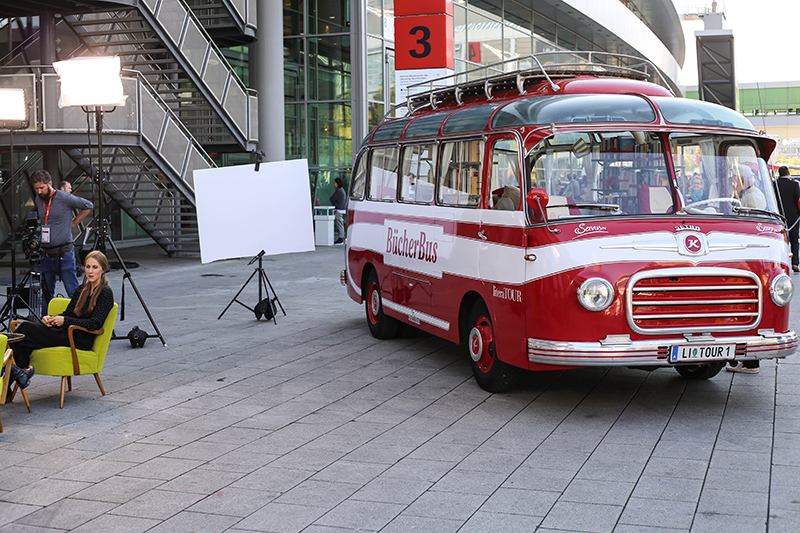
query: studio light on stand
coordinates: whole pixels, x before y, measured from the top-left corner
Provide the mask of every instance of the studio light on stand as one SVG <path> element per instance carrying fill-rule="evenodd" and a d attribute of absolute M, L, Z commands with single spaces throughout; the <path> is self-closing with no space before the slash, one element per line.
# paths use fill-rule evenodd
<path fill-rule="evenodd" d="M 108 221 L 104 209 L 104 185 L 106 178 L 103 166 L 103 147 L 102 143 L 103 123 L 103 113 L 115 111 L 116 107 L 125 105 L 126 96 L 123 90 L 121 75 L 121 63 L 119 57 L 83 57 L 53 63 L 53 67 L 58 75 L 61 86 L 60 98 L 58 103 L 59 107 L 80 107 L 88 114 L 94 113 L 98 148 L 98 164 L 95 178 L 99 200 L 95 243 L 92 249 L 104 251 L 106 243 L 110 245 L 124 272 L 123 281 L 123 295 L 125 279 L 128 280 L 162 343 L 166 347 L 165 341 L 130 274 L 108 231 Z M 110 111 L 104 111 L 103 107 L 111 107 Z M 115 337 L 113 339 L 124 339 L 128 337 Z M 124 307 L 121 313 L 124 320 Z"/>
<path fill-rule="evenodd" d="M 16 312 L 18 302 L 31 313 L 35 315 L 37 314 L 20 295 L 21 287 L 17 287 L 16 276 L 16 223 L 17 215 L 15 207 L 16 202 L 13 183 L 15 170 L 13 139 L 14 130 L 24 130 L 29 126 L 28 103 L 25 90 L 21 88 L 0 88 L 0 130 L 8 130 L 10 143 L 10 169 L 9 184 L 11 189 L 10 196 L 10 228 L 9 239 L 11 251 L 11 267 L 12 271 L 11 286 L 6 302 L 0 312 L 0 322 L 4 323 L 8 319 L 18 318 Z"/>

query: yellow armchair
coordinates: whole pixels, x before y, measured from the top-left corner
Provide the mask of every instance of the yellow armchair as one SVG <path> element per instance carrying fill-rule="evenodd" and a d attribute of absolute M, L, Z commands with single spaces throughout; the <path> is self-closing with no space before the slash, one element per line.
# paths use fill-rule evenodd
<path fill-rule="evenodd" d="M 8 338 L 5 334 L 0 334 L 0 354 L 2 354 L 2 366 L 0 366 L 0 405 L 5 404 L 7 399 L 7 394 L 11 378 L 11 366 L 14 362 L 12 349 L 8 345 Z M 30 413 L 30 405 L 24 390 L 22 390 L 23 398 Z M 0 418 L 0 433 L 3 432 L 2 420 Z"/>
<path fill-rule="evenodd" d="M 105 321 L 101 330 L 93 331 L 74 325 L 67 328 L 71 346 L 48 347 L 35 350 L 31 353 L 30 364 L 35 367 L 37 375 L 58 376 L 62 378 L 60 394 L 60 407 L 63 408 L 66 386 L 72 391 L 71 377 L 79 375 L 93 374 L 103 396 L 105 392 L 99 374 L 102 370 L 114 328 L 118 307 L 116 302 Z M 86 331 L 96 335 L 94 343 L 91 350 L 80 350 L 74 346 L 73 335 L 76 330 Z M 69 299 L 63 298 L 54 298 L 49 302 L 48 315 L 57 315 L 63 312 L 69 303 Z"/>

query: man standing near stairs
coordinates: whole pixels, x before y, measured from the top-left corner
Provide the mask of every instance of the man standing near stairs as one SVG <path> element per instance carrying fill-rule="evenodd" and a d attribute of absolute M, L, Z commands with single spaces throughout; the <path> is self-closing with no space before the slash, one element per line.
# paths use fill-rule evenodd
<path fill-rule="evenodd" d="M 52 178 L 46 170 L 37 170 L 30 176 L 30 181 L 36 193 L 35 201 L 41 227 L 41 270 L 43 281 L 43 303 L 42 316 L 46 315 L 48 302 L 55 294 L 56 274 L 60 277 L 63 283 L 68 297 L 71 298 L 78 284 L 72 233 L 72 228 L 88 215 L 93 207 L 92 202 L 52 187 Z M 79 210 L 76 216 L 72 210 Z"/>

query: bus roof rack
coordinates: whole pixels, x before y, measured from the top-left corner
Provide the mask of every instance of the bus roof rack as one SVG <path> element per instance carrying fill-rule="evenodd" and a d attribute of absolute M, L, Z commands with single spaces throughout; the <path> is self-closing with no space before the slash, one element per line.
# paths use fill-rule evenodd
<path fill-rule="evenodd" d="M 483 93 L 488 100 L 492 100 L 492 92 L 495 88 L 503 90 L 516 89 L 521 94 L 525 93 L 524 83 L 529 80 L 546 80 L 555 92 L 560 88 L 553 80 L 581 75 L 619 77 L 652 81 L 664 86 L 674 95 L 675 93 L 652 62 L 639 57 L 606 52 L 551 51 L 538 53 L 497 63 L 408 86 L 409 95 L 406 103 L 409 114 L 427 105 L 435 110 L 438 105 L 452 98 L 460 107 L 466 96 L 475 96 Z"/>

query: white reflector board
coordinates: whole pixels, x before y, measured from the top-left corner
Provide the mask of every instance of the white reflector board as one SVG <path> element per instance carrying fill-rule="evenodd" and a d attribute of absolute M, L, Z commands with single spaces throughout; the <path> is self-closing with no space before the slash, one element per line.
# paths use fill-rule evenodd
<path fill-rule="evenodd" d="M 262 163 L 257 173 L 253 164 L 248 165 L 199 170 L 194 171 L 194 182 L 202 263 L 225 259 L 256 256 L 262 249 L 269 255 L 315 250 L 307 159 L 280 162 Z"/>

